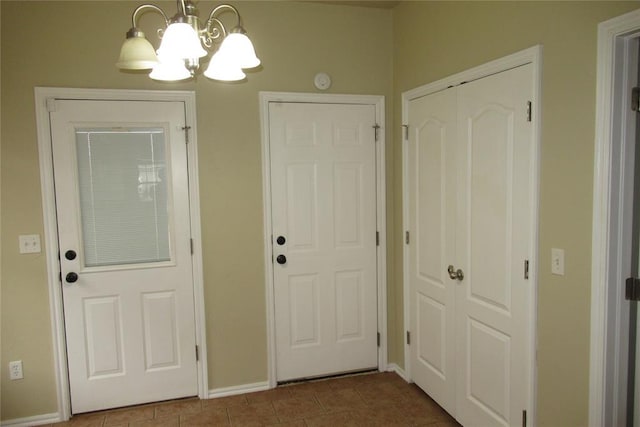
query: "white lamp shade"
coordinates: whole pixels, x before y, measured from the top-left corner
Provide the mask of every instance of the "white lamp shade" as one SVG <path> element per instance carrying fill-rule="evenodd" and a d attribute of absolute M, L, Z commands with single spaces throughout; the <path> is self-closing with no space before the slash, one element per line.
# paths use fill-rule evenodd
<path fill-rule="evenodd" d="M 239 64 L 241 68 L 246 69 L 257 67 L 261 62 L 257 57 L 252 43 L 248 37 L 243 32 L 232 32 L 226 36 L 220 48 L 220 50 L 228 54 L 233 55 L 236 60 Z"/>
<path fill-rule="evenodd" d="M 157 52 L 159 56 L 164 56 L 184 59 L 193 58 L 199 58 L 207 55 L 207 51 L 203 49 L 196 31 L 188 23 L 173 23 L 168 26 L 163 35 L 160 47 Z"/>
<path fill-rule="evenodd" d="M 149 75 L 150 78 L 161 81 L 177 81 L 187 79 L 191 77 L 191 74 L 185 66 L 184 60 L 176 58 L 168 58 L 164 56 L 159 56 L 160 61 L 153 69 Z"/>
<path fill-rule="evenodd" d="M 204 73 L 205 77 L 216 80 L 225 81 L 236 81 L 243 80 L 246 76 L 234 58 L 228 55 L 220 49 L 211 58 L 208 68 Z"/>
<path fill-rule="evenodd" d="M 121 48 L 120 55 L 116 65 L 119 69 L 140 70 L 151 69 L 159 62 L 154 49 L 150 42 L 143 36 L 133 36 L 126 39 Z"/>

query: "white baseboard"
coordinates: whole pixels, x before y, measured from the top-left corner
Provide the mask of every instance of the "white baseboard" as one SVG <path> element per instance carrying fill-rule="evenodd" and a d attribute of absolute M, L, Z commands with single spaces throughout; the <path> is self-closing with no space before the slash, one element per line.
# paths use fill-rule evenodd
<path fill-rule="evenodd" d="M 0 426 L 23 427 L 42 425 L 55 423 L 63 421 L 59 413 L 49 413 L 51 414 L 46 414 L 4 421 L 0 422 Z"/>
<path fill-rule="evenodd" d="M 239 394 L 248 393 L 267 390 L 270 389 L 268 380 L 263 382 L 227 387 L 219 388 L 209 390 L 208 398 L 214 398 L 237 395 Z"/>
<path fill-rule="evenodd" d="M 408 378 L 404 370 L 394 363 L 391 363 L 387 365 L 387 371 L 389 372 L 393 372 L 397 374 L 403 379 L 407 382 L 411 382 Z"/>

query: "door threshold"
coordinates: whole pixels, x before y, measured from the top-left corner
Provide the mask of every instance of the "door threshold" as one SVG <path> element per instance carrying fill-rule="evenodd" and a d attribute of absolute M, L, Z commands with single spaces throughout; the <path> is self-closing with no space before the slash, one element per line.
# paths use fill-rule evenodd
<path fill-rule="evenodd" d="M 378 368 L 372 368 L 370 369 L 358 370 L 340 373 L 328 375 L 324 375 L 307 377 L 277 382 L 277 386 L 284 386 L 302 383 L 308 382 L 312 382 L 351 376 L 367 375 L 379 372 Z"/>

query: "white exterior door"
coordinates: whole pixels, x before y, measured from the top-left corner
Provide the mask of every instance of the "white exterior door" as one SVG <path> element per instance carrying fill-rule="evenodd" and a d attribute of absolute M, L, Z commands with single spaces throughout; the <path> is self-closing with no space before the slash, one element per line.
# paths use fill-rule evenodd
<path fill-rule="evenodd" d="M 527 120 L 527 104 L 533 92 L 532 65 L 525 65 L 413 101 L 410 105 L 410 224 L 414 242 L 410 245 L 411 325 L 415 338 L 411 348 L 411 374 L 422 388 L 466 426 L 520 425 L 529 400 L 530 380 L 527 375 L 533 353 L 530 343 L 530 309 L 525 264 L 531 256 L 533 210 L 532 201 L 533 127 Z"/>
<path fill-rule="evenodd" d="M 326 375 L 377 367 L 376 193 L 375 105 L 292 103 L 271 102 L 269 106 L 273 246 L 274 260 L 274 297 L 277 381 Z"/>
<path fill-rule="evenodd" d="M 56 100 L 50 113 L 62 284 L 72 413 L 77 413 L 181 397 L 197 395 L 197 375 L 187 167 L 185 137 L 181 127 L 185 126 L 184 102 Z"/>

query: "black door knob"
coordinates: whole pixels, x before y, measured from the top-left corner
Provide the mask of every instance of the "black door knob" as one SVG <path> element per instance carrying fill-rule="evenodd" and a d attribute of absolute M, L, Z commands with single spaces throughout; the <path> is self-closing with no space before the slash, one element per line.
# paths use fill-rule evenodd
<path fill-rule="evenodd" d="M 286 238 L 283 236 L 278 236 L 276 240 L 277 244 L 280 245 L 284 245 L 286 241 Z"/>
<path fill-rule="evenodd" d="M 67 283 L 73 283 L 77 281 L 78 280 L 78 276 L 75 272 L 71 272 L 66 275 L 65 279 Z"/>
<path fill-rule="evenodd" d="M 72 250 L 69 250 L 65 252 L 65 258 L 68 260 L 74 260 L 76 257 L 76 252 Z"/>
<path fill-rule="evenodd" d="M 281 264 L 285 264 L 287 260 L 285 255 L 278 255 L 276 259 L 277 263 L 283 265 Z"/>

